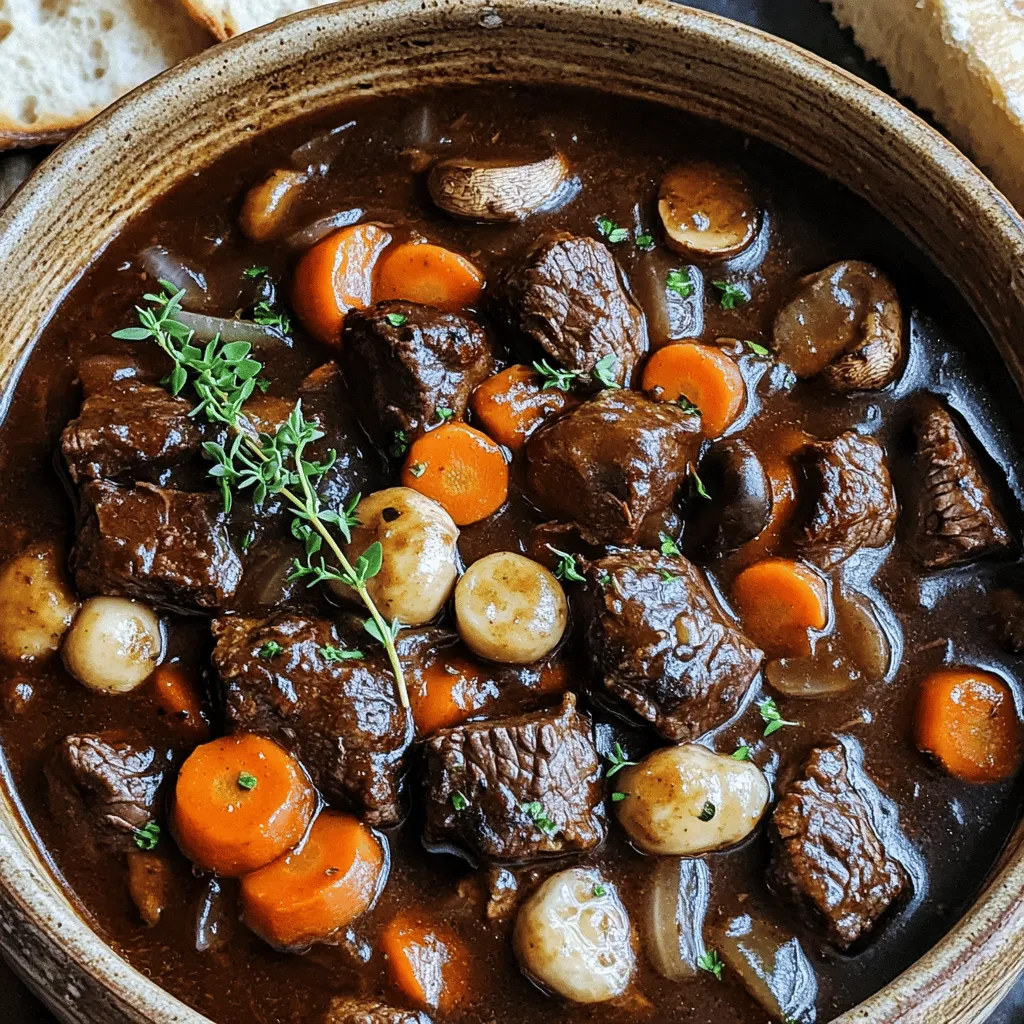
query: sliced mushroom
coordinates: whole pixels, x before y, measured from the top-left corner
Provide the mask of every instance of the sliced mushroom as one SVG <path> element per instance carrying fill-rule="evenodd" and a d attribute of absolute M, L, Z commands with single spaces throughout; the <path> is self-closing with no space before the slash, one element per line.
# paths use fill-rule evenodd
<path fill-rule="evenodd" d="M 742 175 L 734 169 L 705 161 L 695 161 L 670 169 L 661 182 L 658 208 L 670 248 L 685 256 L 721 259 L 734 256 L 751 244 L 757 232 L 759 216 L 746 181 Z"/>
<path fill-rule="evenodd" d="M 477 221 L 519 221 L 536 212 L 552 201 L 569 173 L 568 164 L 562 154 L 554 154 L 538 161 L 515 164 L 499 161 L 482 161 L 465 158 L 451 158 L 435 163 L 428 177 L 428 188 L 435 205 L 453 215 Z"/>
<path fill-rule="evenodd" d="M 289 211 L 307 180 L 307 175 L 303 172 L 291 170 L 275 170 L 268 177 L 251 188 L 244 199 L 239 216 L 240 227 L 247 237 L 256 242 L 264 242 L 274 237 L 280 232 Z"/>
<path fill-rule="evenodd" d="M 903 317 L 899 299 L 891 280 L 874 266 L 860 261 L 841 261 L 798 280 L 795 294 L 776 316 L 773 331 L 773 347 L 777 356 L 800 378 L 820 376 L 833 390 L 841 392 L 880 389 L 896 378 L 903 354 Z"/>

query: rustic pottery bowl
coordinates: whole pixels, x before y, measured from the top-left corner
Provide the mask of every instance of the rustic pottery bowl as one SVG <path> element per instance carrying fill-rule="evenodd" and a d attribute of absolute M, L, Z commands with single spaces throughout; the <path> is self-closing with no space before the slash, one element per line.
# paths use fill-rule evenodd
<path fill-rule="evenodd" d="M 801 50 L 737 24 L 658 0 L 621 0 L 603 5 L 586 0 L 364 0 L 311 11 L 213 49 L 142 88 L 91 124 L 50 158 L 0 217 L 0 379 L 8 392 L 39 330 L 91 259 L 152 199 L 241 141 L 307 111 L 362 93 L 392 93 L 424 85 L 501 81 L 577 83 L 660 101 L 772 141 L 861 194 L 917 244 L 966 298 L 992 335 L 1017 383 L 1024 382 L 1024 346 L 1016 336 L 1024 319 L 1024 225 L 987 181 L 942 138 L 893 100 Z M 0 946 L 32 987 L 62 1020 L 85 1024 L 140 1022 L 195 1024 L 206 1020 L 127 965 L 93 932 L 50 873 L 6 776 L 0 788 Z M 926 956 L 839 1022 L 962 1024 L 984 1020 L 1024 965 L 1024 830 L 1019 829 L 971 910 Z"/>

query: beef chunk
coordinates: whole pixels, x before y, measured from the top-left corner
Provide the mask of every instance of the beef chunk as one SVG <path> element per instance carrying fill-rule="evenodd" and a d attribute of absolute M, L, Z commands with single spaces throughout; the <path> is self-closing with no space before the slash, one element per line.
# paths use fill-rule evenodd
<path fill-rule="evenodd" d="M 801 448 L 796 456 L 802 473 L 801 492 L 804 511 L 799 521 L 798 546 L 807 558 L 826 568 L 839 564 L 860 549 L 882 547 L 892 539 L 899 510 L 882 447 L 876 440 L 849 430 L 833 440 L 814 442 Z"/>
<path fill-rule="evenodd" d="M 528 496 L 544 514 L 565 521 L 575 521 L 598 541 L 632 543 L 641 532 L 646 517 L 662 513 L 673 498 L 691 463 L 695 462 L 701 444 L 700 419 L 672 404 L 655 402 L 635 391 L 607 390 L 535 432 L 526 444 L 527 466 L 526 490 Z"/>
<path fill-rule="evenodd" d="M 603 841 L 606 829 L 601 787 L 600 763 L 589 718 L 577 712 L 574 694 L 565 694 L 561 708 L 495 721 L 470 723 L 438 732 L 425 743 L 426 813 L 424 841 L 428 848 L 460 848 L 483 860 L 522 862 L 593 849 Z"/>
<path fill-rule="evenodd" d="M 350 386 L 351 400 L 363 425 L 378 444 L 392 446 L 396 432 L 409 434 L 437 420 L 438 409 L 449 409 L 457 419 L 463 417 L 471 391 L 494 371 L 493 351 L 483 328 L 465 318 L 430 307 L 404 301 L 386 301 L 366 310 L 355 310 L 346 315 L 342 341 L 343 367 Z"/>
<path fill-rule="evenodd" d="M 598 695 L 615 701 L 652 724 L 662 736 L 677 741 L 694 739 L 724 722 L 734 715 L 762 663 L 763 655 L 724 615 L 700 571 L 684 558 L 669 558 L 649 550 L 613 554 L 586 565 L 586 585 L 573 592 L 573 611 L 582 650 L 589 661 Z"/>
<path fill-rule="evenodd" d="M 322 1024 L 430 1024 L 430 1019 L 424 1012 L 396 1009 L 379 1002 L 353 997 L 336 997 L 332 1001 Z"/>
<path fill-rule="evenodd" d="M 811 751 L 801 777 L 789 787 L 775 809 L 770 830 L 773 844 L 773 884 L 794 894 L 824 925 L 831 942 L 844 950 L 870 932 L 887 909 L 898 899 L 909 881 L 901 864 L 890 855 L 880 834 L 882 796 L 861 767 L 859 753 L 849 742 L 841 742 Z"/>
<path fill-rule="evenodd" d="M 922 404 L 914 423 L 916 446 L 912 482 L 907 495 L 911 512 L 910 543 L 917 558 L 927 569 L 941 569 L 1012 549 L 1013 541 L 1004 519 L 996 505 L 992 491 L 970 446 L 949 412 L 936 401 L 932 399 Z"/>
<path fill-rule="evenodd" d="M 649 349 L 644 316 L 623 290 L 616 262 L 606 246 L 593 238 L 559 234 L 541 241 L 523 264 L 506 279 L 504 291 L 508 315 L 514 327 L 538 343 L 557 363 L 569 369 L 590 372 L 603 357 L 615 355 L 613 374 L 619 384 L 628 386 L 637 363 Z"/>
<path fill-rule="evenodd" d="M 71 562 L 78 588 L 84 594 L 118 595 L 142 599 L 154 604 L 210 611 L 227 605 L 236 592 L 243 569 L 229 539 L 219 495 L 190 493 L 139 483 L 132 489 L 97 480 L 82 487 L 77 539 Z"/>
<path fill-rule="evenodd" d="M 84 840 L 105 851 L 126 852 L 137 849 L 134 833 L 155 819 L 164 778 L 171 767 L 170 751 L 153 748 L 139 736 L 129 731 L 111 731 L 97 734 L 70 735 L 58 744 L 46 767 L 50 803 L 54 816 L 68 832 L 82 835 Z"/>
<path fill-rule="evenodd" d="M 185 461 L 199 452 L 202 438 L 199 428 L 188 415 L 192 405 L 187 401 L 173 396 L 164 389 L 129 378 L 113 381 L 86 397 L 77 419 L 68 424 L 61 436 L 61 447 L 72 480 L 76 483 L 89 479 L 114 478 L 145 468 L 166 468 Z"/>
<path fill-rule="evenodd" d="M 346 646 L 332 622 L 284 612 L 265 621 L 231 616 L 215 620 L 211 628 L 217 641 L 212 660 L 222 682 L 225 717 L 229 732 L 255 732 L 271 737 L 299 758 L 328 802 L 353 807 L 369 824 L 385 826 L 397 823 L 402 815 L 400 792 L 406 752 L 412 739 L 412 716 L 399 703 L 392 675 L 380 647 L 363 659 L 329 660 L 324 650 Z"/>

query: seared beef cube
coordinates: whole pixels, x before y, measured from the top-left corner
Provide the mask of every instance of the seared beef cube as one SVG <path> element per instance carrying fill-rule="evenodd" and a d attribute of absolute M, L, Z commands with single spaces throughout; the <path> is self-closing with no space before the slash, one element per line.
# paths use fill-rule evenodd
<path fill-rule="evenodd" d="M 474 722 L 438 732 L 425 743 L 426 815 L 424 842 L 429 848 L 459 848 L 482 860 L 521 862 L 591 850 L 603 841 L 606 829 L 599 756 L 594 743 L 590 719 L 576 710 L 575 696 L 567 693 L 560 708 L 495 721 Z"/>
<path fill-rule="evenodd" d="M 911 509 L 910 543 L 917 558 L 928 569 L 942 569 L 994 554 L 1010 552 L 1013 541 L 1004 519 L 996 505 L 992 491 L 968 442 L 948 411 L 932 398 L 921 407 L 915 421 L 916 451 L 907 504 Z"/>
<path fill-rule="evenodd" d="M 773 846 L 772 878 L 777 887 L 792 892 L 825 926 L 831 943 L 844 950 L 869 933 L 886 910 L 898 899 L 909 881 L 901 864 L 889 854 L 880 835 L 883 797 L 863 769 L 858 750 L 847 740 L 811 751 L 801 777 L 789 787 L 773 812 L 771 831 Z"/>
<path fill-rule="evenodd" d="M 860 549 L 882 547 L 892 539 L 899 511 L 883 449 L 876 440 L 849 430 L 833 440 L 810 443 L 799 450 L 797 459 L 803 474 L 801 489 L 805 512 L 801 518 L 797 544 L 807 558 L 825 568 L 836 566 Z"/>
<path fill-rule="evenodd" d="M 322 1024 L 431 1024 L 429 1017 L 424 1012 L 397 1009 L 375 1001 L 351 997 L 337 997 L 332 1000 Z"/>
<path fill-rule="evenodd" d="M 526 444 L 527 465 L 526 494 L 544 514 L 560 520 L 576 522 L 597 541 L 634 543 L 648 516 L 661 514 L 670 503 L 691 464 L 695 462 L 701 445 L 700 418 L 686 413 L 676 405 L 651 401 L 639 392 L 608 389 L 535 432 Z"/>
<path fill-rule="evenodd" d="M 386 448 L 392 446 L 397 431 L 408 435 L 438 420 L 438 410 L 450 410 L 456 419 L 463 417 L 471 392 L 494 371 L 493 350 L 483 329 L 478 324 L 457 315 L 414 303 L 394 300 L 382 302 L 369 309 L 352 311 L 346 315 L 342 343 L 342 360 L 351 400 L 364 427 L 375 441 Z"/>
<path fill-rule="evenodd" d="M 173 396 L 165 389 L 128 378 L 114 381 L 85 398 L 77 419 L 70 422 L 61 435 L 62 452 L 72 479 L 75 483 L 90 479 L 115 478 L 145 468 L 166 468 L 186 461 L 199 452 L 202 438 L 198 425 L 188 415 L 192 405 L 187 401 Z"/>
<path fill-rule="evenodd" d="M 195 494 L 139 483 L 132 489 L 97 480 L 81 488 L 78 534 L 72 560 L 76 583 L 81 593 L 125 596 L 145 600 L 153 604 L 200 610 L 220 609 L 232 599 L 239 584 L 243 567 L 228 538 L 220 495 Z"/>
<path fill-rule="evenodd" d="M 125 852 L 137 849 L 135 835 L 157 816 L 162 783 L 171 766 L 171 751 L 155 749 L 132 732 L 112 731 L 98 734 L 69 735 L 59 743 L 46 767 L 50 803 L 54 816 L 68 833 L 79 835 L 104 851 Z"/>
<path fill-rule="evenodd" d="M 523 265 L 508 277 L 503 288 L 511 325 L 538 343 L 557 363 L 569 369 L 589 372 L 608 354 L 615 357 L 612 375 L 620 385 L 629 385 L 636 365 L 649 349 L 644 316 L 623 289 L 617 265 L 607 246 L 593 238 L 559 234 L 541 241 Z"/>
<path fill-rule="evenodd" d="M 650 550 L 613 554 L 586 565 L 586 584 L 573 592 L 573 614 L 580 637 L 580 648 L 588 658 L 599 696 L 609 697 L 651 724 L 662 736 L 677 741 L 694 739 L 733 717 L 763 662 L 763 653 L 724 615 L 699 569 L 683 558 L 668 558 Z"/>
<path fill-rule="evenodd" d="M 393 677 L 381 648 L 368 650 L 366 658 L 338 660 L 331 650 L 346 648 L 332 622 L 285 612 L 264 621 L 231 616 L 215 620 L 211 628 L 217 641 L 212 660 L 222 682 L 225 719 L 230 732 L 255 732 L 272 738 L 298 757 L 328 802 L 351 807 L 373 826 L 395 825 L 402 816 L 400 792 L 406 752 L 414 734 L 411 714 L 400 705 Z"/>

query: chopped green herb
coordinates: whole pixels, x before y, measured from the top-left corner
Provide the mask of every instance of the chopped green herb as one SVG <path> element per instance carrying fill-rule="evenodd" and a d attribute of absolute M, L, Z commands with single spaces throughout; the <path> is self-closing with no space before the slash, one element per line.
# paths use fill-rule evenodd
<path fill-rule="evenodd" d="M 702 498 L 709 500 L 711 500 L 711 497 L 699 475 L 695 469 L 691 469 L 692 476 L 697 494 Z"/>
<path fill-rule="evenodd" d="M 666 583 L 670 583 L 678 580 L 682 577 L 662 568 L 659 572 L 661 580 Z"/>
<path fill-rule="evenodd" d="M 664 532 L 659 532 L 660 549 L 662 554 L 671 557 L 681 557 L 682 553 L 675 541 L 669 535 Z"/>
<path fill-rule="evenodd" d="M 324 645 L 319 648 L 321 656 L 328 662 L 341 662 L 349 660 L 360 660 L 364 658 L 362 650 L 345 648 L 332 645 Z"/>
<path fill-rule="evenodd" d="M 409 444 L 409 439 L 407 433 L 402 430 L 395 430 L 389 451 L 393 458 L 400 458 L 405 455 L 408 450 Z"/>
<path fill-rule="evenodd" d="M 435 414 L 440 424 L 446 423 L 454 417 L 454 411 L 445 407 L 439 407 L 435 409 Z"/>
<path fill-rule="evenodd" d="M 284 649 L 278 642 L 271 640 L 262 645 L 259 649 L 257 653 L 260 658 L 266 660 L 271 660 L 283 653 Z"/>
<path fill-rule="evenodd" d="M 758 703 L 758 708 L 761 716 L 766 725 L 763 735 L 767 737 L 785 726 L 798 726 L 800 723 L 783 719 L 773 698 L 768 698 Z"/>
<path fill-rule="evenodd" d="M 613 776 L 625 767 L 634 765 L 637 763 L 628 759 L 620 743 L 616 742 L 611 752 L 605 755 L 611 765 L 605 776 L 609 778 Z"/>
<path fill-rule="evenodd" d="M 243 552 L 247 552 L 256 539 L 256 533 L 255 529 L 249 529 L 242 540 L 241 545 Z"/>
<path fill-rule="evenodd" d="M 700 409 L 692 402 L 684 396 L 680 396 L 677 403 L 685 413 L 693 415 L 701 415 Z"/>
<path fill-rule="evenodd" d="M 746 761 L 751 759 L 751 748 L 746 745 L 741 745 L 732 753 L 731 758 L 738 761 Z"/>
<path fill-rule="evenodd" d="M 593 371 L 593 376 L 605 389 L 619 389 L 621 386 L 616 380 L 614 376 L 614 369 L 617 362 L 617 357 L 612 353 L 601 358 L 596 364 Z"/>
<path fill-rule="evenodd" d="M 616 791 L 611 794 L 611 798 L 613 802 L 620 802 L 626 799 L 628 795 L 627 793 L 623 792 Z"/>
<path fill-rule="evenodd" d="M 237 783 L 239 787 L 247 791 L 255 789 L 258 783 L 257 777 L 247 771 L 243 771 L 238 775 Z"/>
<path fill-rule="evenodd" d="M 257 279 L 267 274 L 270 268 L 266 266 L 252 266 L 243 271 L 243 277 L 251 279 Z"/>
<path fill-rule="evenodd" d="M 274 328 L 284 335 L 290 334 L 291 330 L 290 318 L 284 313 L 265 301 L 261 301 L 254 309 L 254 321 L 258 324 Z"/>
<path fill-rule="evenodd" d="M 715 950 L 708 950 L 697 959 L 697 965 L 699 969 L 705 971 L 714 975 L 717 980 L 722 981 L 722 973 L 724 965 Z"/>
<path fill-rule="evenodd" d="M 563 581 L 580 582 L 586 582 L 585 578 L 577 569 L 577 556 L 555 548 L 551 545 L 547 544 L 548 549 L 558 557 L 558 563 L 553 573 L 556 578 Z"/>
<path fill-rule="evenodd" d="M 158 844 L 161 833 L 160 825 L 153 821 L 149 821 L 140 828 L 135 830 L 133 836 L 134 842 L 139 849 L 146 851 L 152 851 Z"/>
<path fill-rule="evenodd" d="M 685 267 L 684 269 L 674 269 L 669 271 L 666 278 L 666 287 L 677 294 L 680 298 L 689 298 L 693 292 L 694 286 L 690 269 Z"/>
<path fill-rule="evenodd" d="M 610 244 L 617 244 L 627 240 L 629 237 L 629 231 L 619 226 L 610 218 L 603 216 L 596 219 L 598 231 Z"/>
<path fill-rule="evenodd" d="M 603 571 L 597 576 L 597 581 L 601 587 L 608 587 L 612 582 L 612 578 L 609 572 Z"/>
<path fill-rule="evenodd" d="M 460 791 L 456 791 L 451 794 L 450 800 L 455 811 L 460 812 L 466 809 L 469 804 L 467 797 Z"/>
<path fill-rule="evenodd" d="M 557 368 L 551 366 L 546 359 L 533 362 L 533 367 L 543 380 L 542 390 L 555 389 L 568 392 L 582 375 L 582 371 Z"/>
<path fill-rule="evenodd" d="M 520 805 L 520 809 L 527 814 L 539 830 L 547 836 L 553 836 L 558 830 L 557 826 L 546 814 L 542 805 L 538 800 Z"/>
<path fill-rule="evenodd" d="M 256 385 L 262 393 L 266 394 L 268 392 L 272 382 L 268 378 L 262 377 L 258 377 L 256 380 Z"/>
<path fill-rule="evenodd" d="M 409 466 L 409 471 L 412 476 L 417 479 L 423 476 L 427 467 L 425 463 L 414 463 Z"/>
<path fill-rule="evenodd" d="M 748 340 L 744 341 L 744 343 L 754 354 L 762 357 L 766 357 L 770 354 L 768 348 L 758 343 Z"/>
<path fill-rule="evenodd" d="M 642 251 L 649 251 L 653 249 L 655 245 L 655 241 L 652 235 L 644 233 L 636 236 L 635 241 L 636 247 Z"/>
<path fill-rule="evenodd" d="M 600 898 L 606 895 L 607 891 L 606 886 L 599 884 L 594 885 L 592 892 L 595 898 Z"/>
<path fill-rule="evenodd" d="M 363 621 L 363 629 L 372 637 L 386 647 L 397 637 L 401 629 L 401 622 L 395 617 L 390 624 L 384 623 L 384 632 L 373 618 L 369 618 Z"/>
<path fill-rule="evenodd" d="M 716 807 L 711 801 L 706 801 L 697 817 L 703 822 L 707 822 L 713 819 L 716 813 Z"/>
<path fill-rule="evenodd" d="M 731 310 L 743 305 L 750 301 L 750 296 L 742 286 L 723 281 L 716 281 L 712 284 L 720 293 L 720 306 L 726 310 Z"/>
<path fill-rule="evenodd" d="M 397 328 L 403 326 L 408 320 L 408 316 L 398 313 L 387 313 L 385 319 L 389 325 Z"/>

